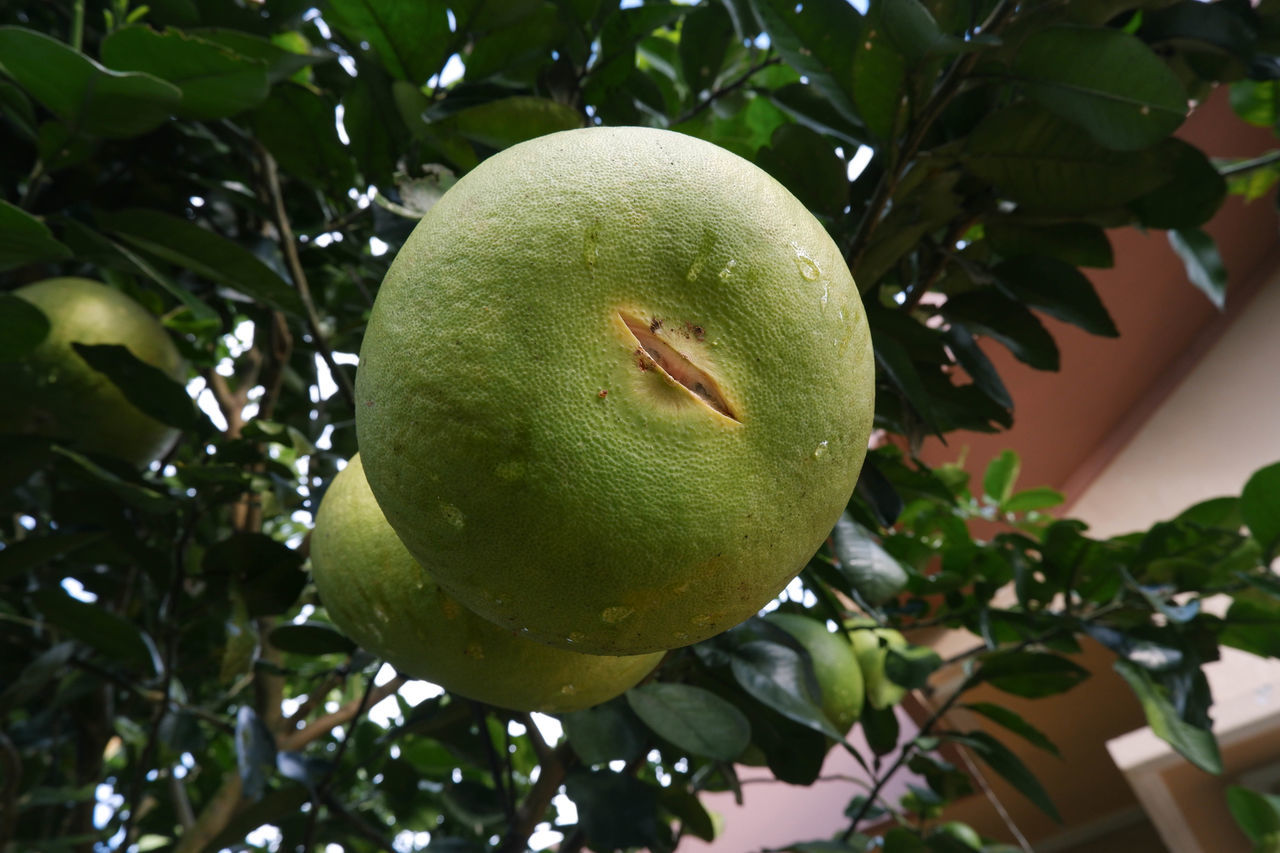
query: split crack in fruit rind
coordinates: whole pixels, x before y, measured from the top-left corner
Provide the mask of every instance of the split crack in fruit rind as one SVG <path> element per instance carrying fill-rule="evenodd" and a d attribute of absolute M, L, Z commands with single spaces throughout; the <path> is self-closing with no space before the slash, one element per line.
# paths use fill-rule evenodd
<path fill-rule="evenodd" d="M 647 323 L 625 315 L 618 314 L 639 345 L 642 358 L 646 360 L 641 369 L 647 369 L 647 364 L 651 364 L 673 383 L 686 389 L 713 410 L 732 420 L 738 421 L 714 379 L 684 355 L 659 337 L 656 331 L 662 326 L 658 320 Z"/>
<path fill-rule="evenodd" d="M 873 411 L 874 365 L 865 313 L 840 251 L 817 220 L 773 178 L 738 156 L 683 134 L 642 128 L 592 128 L 541 137 L 495 154 L 457 182 L 423 218 L 397 255 L 380 290 L 363 343 L 357 380 L 359 442 L 370 484 L 388 519 L 409 549 L 451 594 L 477 613 L 547 643 L 597 654 L 635 654 L 691 644 L 741 622 L 774 597 L 809 560 L 849 501 L 865 452 Z M 690 364 L 709 379 L 731 417 L 718 412 L 669 370 L 639 369 L 637 349 L 656 367 L 658 362 L 634 332 L 661 318 L 663 328 L 648 330 Z"/>

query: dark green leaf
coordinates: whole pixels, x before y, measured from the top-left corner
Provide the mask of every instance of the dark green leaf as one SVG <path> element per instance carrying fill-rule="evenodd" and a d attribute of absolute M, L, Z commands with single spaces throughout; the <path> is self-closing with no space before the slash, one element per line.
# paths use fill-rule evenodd
<path fill-rule="evenodd" d="M 1189 522 L 1208 527 L 1218 527 L 1235 530 L 1244 525 L 1241 509 L 1241 499 L 1233 496 L 1224 496 L 1199 502 L 1180 513 L 1175 520 Z"/>
<path fill-rule="evenodd" d="M 143 250 L 242 293 L 269 306 L 300 316 L 305 312 L 296 292 L 278 275 L 246 248 L 194 223 L 155 210 L 129 209 L 104 215 L 102 225 Z"/>
<path fill-rule="evenodd" d="M 658 796 L 654 788 L 628 775 L 606 770 L 585 771 L 576 769 L 568 775 L 565 784 L 566 793 L 578 807 L 579 824 L 592 848 L 598 850 L 613 850 L 647 846 L 670 847 L 670 840 L 663 844 L 668 829 L 658 818 Z"/>
<path fill-rule="evenodd" d="M 171 513 L 177 506 L 173 498 L 141 485 L 127 480 L 98 464 L 82 454 L 60 446 L 54 446 L 53 451 L 73 463 L 79 471 L 87 475 L 131 506 L 148 513 L 160 515 Z"/>
<path fill-rule="evenodd" d="M 1006 346 L 1015 357 L 1036 369 L 1054 371 L 1059 368 L 1059 354 L 1055 342 L 1038 319 L 1020 302 L 1006 296 L 994 288 L 984 288 L 949 297 L 941 308 L 941 313 L 950 320 L 962 322 L 972 332 L 989 336 Z"/>
<path fill-rule="evenodd" d="M 852 100 L 852 65 L 854 52 L 849 48 L 862 42 L 863 26 L 861 16 L 844 0 L 808 0 L 801 6 L 789 0 L 751 0 L 751 6 L 771 40 L 771 46 L 778 51 L 789 66 L 808 78 L 809 82 L 846 120 L 856 124 L 861 124 Z"/>
<path fill-rule="evenodd" d="M 68 259 L 72 251 L 53 237 L 52 233 L 43 222 L 7 201 L 0 200 L 0 272 L 33 263 Z M 4 33 L 0 27 L 0 37 Z"/>
<path fill-rule="evenodd" d="M 631 761 L 642 756 L 646 750 L 647 733 L 622 699 L 592 708 L 565 714 L 560 717 L 570 744 L 585 766 L 605 764 L 613 760 Z"/>
<path fill-rule="evenodd" d="M 276 767 L 276 747 L 273 735 L 251 706 L 242 704 L 237 713 L 235 731 L 235 746 L 237 765 L 243 786 L 244 794 L 250 800 L 260 799 L 265 788 L 268 772 Z"/>
<path fill-rule="evenodd" d="M 145 73 L 125 73 L 110 71 L 69 46 L 41 33 L 17 27 L 0 27 L 0 67 L 76 133 L 118 138 L 134 137 L 156 128 L 176 110 L 182 99 L 182 91 L 172 84 Z"/>
<path fill-rule="evenodd" d="M 1157 148 L 1134 152 L 1112 151 L 1098 144 L 1082 129 L 1031 104 L 1021 103 L 990 114 L 974 130 L 966 143 L 965 170 L 992 183 L 1011 199 L 1030 210 L 1069 215 L 1105 211 L 1131 201 L 1163 185 L 1172 175 L 1174 151 Z"/>
<path fill-rule="evenodd" d="M 367 41 L 380 59 L 385 69 L 394 77 L 420 87 L 443 67 L 451 34 L 445 5 L 434 3 L 406 3 L 399 0 L 330 0 L 325 10 L 325 19 L 354 41 Z"/>
<path fill-rule="evenodd" d="M 858 525 L 847 513 L 840 516 L 832 532 L 835 556 L 839 562 L 839 569 L 854 592 L 867 602 L 874 605 L 880 605 L 894 598 L 904 589 L 907 583 L 907 573 L 900 563 L 881 546 L 871 533 Z"/>
<path fill-rule="evenodd" d="M 659 793 L 660 802 L 663 808 L 681 821 L 682 834 L 691 835 L 707 842 L 713 841 L 716 835 L 716 826 L 711 816 L 695 794 L 685 789 L 672 785 L 662 789 Z"/>
<path fill-rule="evenodd" d="M 270 644 L 283 651 L 301 655 L 348 654 L 356 649 L 356 644 L 333 628 L 323 623 L 281 624 L 272 629 L 268 637 Z"/>
<path fill-rule="evenodd" d="M 1168 238 L 1171 245 L 1183 262 L 1190 282 L 1198 289 L 1220 310 L 1224 309 L 1228 281 L 1226 269 L 1213 238 L 1201 229 L 1192 228 L 1168 231 Z"/>
<path fill-rule="evenodd" d="M 1253 537 L 1263 549 L 1264 555 L 1274 555 L 1280 546 L 1280 462 L 1258 470 L 1247 481 L 1242 491 L 1240 502 L 1240 512 Z"/>
<path fill-rule="evenodd" d="M 40 694 L 49 682 L 66 674 L 67 666 L 73 655 L 76 647 L 72 641 L 66 641 L 57 644 L 39 654 L 24 667 L 19 675 L 0 692 L 0 713 L 7 713 L 10 709 L 21 706 Z"/>
<path fill-rule="evenodd" d="M 17 360 L 33 350 L 47 337 L 50 326 L 48 319 L 40 309 L 28 301 L 9 293 L 0 293 L 0 362 Z"/>
<path fill-rule="evenodd" d="M 733 650 L 731 670 L 737 683 L 755 698 L 788 718 L 840 741 L 842 737 L 822 711 L 820 702 L 811 688 L 805 669 L 806 662 L 793 648 L 769 641 L 750 641 Z"/>
<path fill-rule="evenodd" d="M 102 653 L 110 660 L 122 662 L 132 667 L 158 671 L 162 669 L 154 643 L 135 623 L 108 610 L 104 603 L 89 603 L 75 599 L 60 589 L 44 589 L 35 593 L 32 598 L 36 606 L 47 620 L 66 635 L 74 638 Z"/>
<path fill-rule="evenodd" d="M 984 494 L 997 504 L 1002 504 L 1011 494 L 1020 470 L 1020 459 L 1017 453 L 1011 450 L 1005 450 L 988 464 L 984 473 L 983 484 Z"/>
<path fill-rule="evenodd" d="M 599 55 L 583 88 L 589 99 L 604 101 L 614 87 L 624 87 L 630 82 L 634 82 L 633 73 L 636 69 L 636 46 L 657 29 L 672 24 L 689 10 L 672 3 L 651 2 L 638 7 L 617 9 L 610 13 L 601 31 Z"/>
<path fill-rule="evenodd" d="M 180 117 L 206 120 L 227 117 L 253 107 L 265 100 L 269 90 L 266 63 L 238 55 L 224 47 L 169 28 L 163 34 L 146 26 L 134 25 L 117 30 L 102 42 L 101 53 L 104 63 L 115 70 L 147 73 L 178 86 L 182 93 L 182 101 L 173 110 Z"/>
<path fill-rule="evenodd" d="M 1233 817 L 1241 829 L 1252 841 L 1260 844 L 1269 837 L 1274 837 L 1280 834 L 1280 796 L 1254 791 L 1238 785 L 1232 785 L 1227 788 L 1227 803 Z"/>
<path fill-rule="evenodd" d="M 323 189 L 350 187 L 354 184 L 354 169 L 348 150 L 340 142 L 335 121 L 335 103 L 318 93 L 298 85 L 286 83 L 274 87 L 267 101 L 252 114 L 252 131 L 276 159 L 282 172 Z"/>
<path fill-rule="evenodd" d="M 1060 758 L 1059 750 L 1046 735 L 1018 714 L 1003 706 L 985 702 L 966 703 L 960 706 L 983 716 L 1022 737 L 1030 743 Z"/>
<path fill-rule="evenodd" d="M 1041 784 L 1016 755 L 1003 744 L 985 732 L 974 731 L 960 735 L 945 735 L 946 739 L 967 747 L 1029 800 L 1060 824 L 1062 819 L 1049 796 Z"/>
<path fill-rule="evenodd" d="M 1246 590 L 1236 594 L 1224 618 L 1224 626 L 1219 635 L 1219 641 L 1224 645 L 1239 649 L 1261 657 L 1280 658 L 1280 600 L 1255 590 Z"/>
<path fill-rule="evenodd" d="M 847 166 L 835 153 L 831 143 L 814 131 L 800 124 L 784 124 L 775 130 L 769 144 L 756 154 L 756 164 L 775 177 L 815 214 L 832 217 L 837 216 L 847 201 Z"/>
<path fill-rule="evenodd" d="M 1242 80 L 1232 84 L 1230 88 L 1230 101 L 1232 108 L 1241 119 L 1253 125 L 1270 128 L 1280 124 L 1280 80 Z"/>
<path fill-rule="evenodd" d="M 653 683 L 631 689 L 626 694 L 627 701 L 632 709 L 653 731 L 679 748 L 693 754 L 730 762 L 740 755 L 750 742 L 751 730 L 748 721 L 736 707 L 707 690 L 695 686 L 671 683 Z"/>
<path fill-rule="evenodd" d="M 927 7 L 918 0 L 897 0 L 881 4 L 881 23 L 895 49 L 911 63 L 915 63 L 929 54 L 945 48 L 955 48 L 960 44 L 956 39 L 942 33 Z"/>
<path fill-rule="evenodd" d="M 1024 255 L 1050 256 L 1075 266 L 1107 268 L 1114 266 L 1114 256 L 1107 233 L 1100 227 L 1084 223 L 1065 223 L 1036 226 L 1020 224 L 1005 220 L 997 220 L 986 224 L 984 234 L 994 250 L 1006 259 Z"/>
<path fill-rule="evenodd" d="M 873 340 L 876 361 L 882 371 L 924 423 L 931 426 L 937 423 L 931 400 L 918 371 L 907 351 L 896 339 L 883 335 L 877 335 Z"/>
<path fill-rule="evenodd" d="M 231 576 L 241 580 L 243 594 L 251 616 L 279 615 L 289 609 L 297 599 L 307 580 L 306 574 L 300 569 L 303 559 L 300 554 L 268 536 L 255 533 L 236 533 L 209 548 L 204 557 L 203 572 L 217 576 Z"/>
<path fill-rule="evenodd" d="M 724 6 L 717 4 L 700 6 L 689 13 L 682 22 L 679 46 L 679 54 L 684 78 L 691 91 L 697 95 L 711 88 L 723 64 L 727 49 L 734 36 L 733 23 Z"/>
<path fill-rule="evenodd" d="M 1053 258 L 1024 255 L 1000 263 L 992 271 L 1002 289 L 1015 298 L 1058 319 L 1075 325 L 1095 335 L 1115 337 L 1118 332 L 1110 315 L 1098 296 L 1092 283 L 1075 266 Z"/>
<path fill-rule="evenodd" d="M 238 30 L 213 28 L 188 30 L 189 35 L 198 37 L 207 42 L 223 46 L 238 56 L 258 61 L 266 65 L 268 83 L 274 84 L 288 79 L 308 66 L 333 60 L 337 57 L 334 53 L 304 50 L 297 52 L 278 45 L 267 39 Z"/>
<path fill-rule="evenodd" d="M 198 423 L 196 410 L 184 387 L 162 370 L 139 360 L 124 345 L 89 345 L 76 342 L 71 345 L 88 365 L 107 376 L 131 403 L 141 411 L 162 423 L 184 430 L 194 429 Z"/>
<path fill-rule="evenodd" d="M 925 686 L 930 675 L 942 665 L 942 658 L 931 649 L 925 646 L 908 646 L 901 648 L 888 647 L 885 659 L 885 674 L 891 682 L 909 689 L 917 689 Z"/>
<path fill-rule="evenodd" d="M 899 721 L 894 706 L 878 709 L 868 704 L 864 709 L 859 721 L 863 734 L 872 750 L 878 757 L 891 753 L 897 748 L 900 731 Z"/>
<path fill-rule="evenodd" d="M 1172 176 L 1163 185 L 1131 202 L 1129 206 L 1137 215 L 1144 227 L 1166 229 L 1192 228 L 1204 225 L 1219 211 L 1228 191 L 1227 181 L 1202 150 L 1175 138 L 1161 143 L 1161 148 L 1170 152 Z"/>
<path fill-rule="evenodd" d="M 968 328 L 960 324 L 952 324 L 947 327 L 943 333 L 956 360 L 973 381 L 975 385 L 986 397 L 1005 409 L 1011 410 L 1014 404 L 1008 391 L 989 358 L 979 345 Z"/>
<path fill-rule="evenodd" d="M 581 127 L 583 122 L 581 114 L 569 107 L 545 98 L 529 96 L 513 96 L 471 107 L 455 114 L 441 124 L 468 139 L 494 149 L 502 149 L 524 141 L 554 132 Z"/>
<path fill-rule="evenodd" d="M 6 544 L 0 551 L 0 582 L 6 581 L 41 566 L 58 557 L 62 556 L 99 540 L 105 535 L 102 531 L 82 531 L 78 532 L 61 532 L 31 537 Z"/>
<path fill-rule="evenodd" d="M 1194 726 L 1179 717 L 1164 688 L 1158 684 L 1149 672 L 1128 661 L 1120 660 L 1113 665 L 1116 670 L 1128 683 L 1138 697 L 1152 731 L 1185 758 L 1206 772 L 1217 774 L 1222 772 L 1222 761 L 1215 736 L 1212 731 Z"/>
<path fill-rule="evenodd" d="M 997 651 L 984 656 L 978 675 L 982 680 L 1003 691 L 1027 698 L 1039 698 L 1066 692 L 1090 676 L 1089 671 L 1065 657 L 1045 652 L 1023 651 Z"/>
<path fill-rule="evenodd" d="M 1013 73 L 1026 82 L 1030 95 L 1049 109 L 1086 130 L 1104 146 L 1117 150 L 1143 149 L 1167 137 L 1181 124 L 1189 109 L 1186 93 L 1176 75 L 1141 40 L 1115 29 L 1067 26 L 1057 26 L 1033 32 L 1021 45 L 1013 64 Z"/>

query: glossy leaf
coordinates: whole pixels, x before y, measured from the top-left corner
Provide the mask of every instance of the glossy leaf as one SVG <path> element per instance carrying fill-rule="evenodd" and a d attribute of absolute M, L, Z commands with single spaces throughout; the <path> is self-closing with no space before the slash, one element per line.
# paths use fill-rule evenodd
<path fill-rule="evenodd" d="M 1124 660 L 1115 662 L 1114 667 L 1134 691 L 1142 705 L 1148 723 L 1155 734 L 1168 743 L 1187 760 L 1209 773 L 1221 773 L 1223 765 L 1215 736 L 1211 731 L 1193 726 L 1178 715 L 1166 692 L 1145 670 L 1130 662 Z"/>
<path fill-rule="evenodd" d="M 896 597 L 906 587 L 908 576 L 902 565 L 879 544 L 869 531 L 859 525 L 846 513 L 839 517 L 832 532 L 834 551 L 841 572 L 854 592 L 865 601 L 874 605 L 880 605 Z"/>
<path fill-rule="evenodd" d="M 1215 307 L 1222 311 L 1225 306 L 1227 279 L 1227 273 L 1213 237 L 1201 230 L 1192 228 L 1169 231 L 1168 236 L 1170 244 L 1184 264 L 1189 281 L 1206 296 Z"/>
<path fill-rule="evenodd" d="M 305 312 L 296 292 L 276 273 L 248 250 L 207 229 L 179 218 L 153 210 L 131 209 L 113 212 L 109 217 L 103 217 L 102 225 L 133 245 L 157 257 L 169 261 L 278 309 L 300 316 Z"/>
<path fill-rule="evenodd" d="M 1029 800 L 1057 822 L 1061 823 L 1062 819 L 1056 807 L 1042 785 L 1019 758 L 1003 744 L 985 732 L 974 731 L 960 735 L 945 735 L 947 740 L 967 747 Z"/>
<path fill-rule="evenodd" d="M 1059 750 L 1044 733 L 1018 714 L 1001 705 L 987 702 L 977 702 L 960 705 L 964 708 L 981 715 L 1023 738 L 1032 744 L 1056 756 L 1060 756 Z"/>
<path fill-rule="evenodd" d="M 330 0 L 325 11 L 326 20 L 355 40 L 368 42 L 388 72 L 394 77 L 420 87 L 442 68 L 447 57 L 447 44 L 451 36 L 445 5 L 432 3 L 405 3 L 398 0 Z"/>
<path fill-rule="evenodd" d="M 731 669 L 735 679 L 740 686 L 759 701 L 788 718 L 838 740 L 843 738 L 822 711 L 819 699 L 811 688 L 805 670 L 805 662 L 796 651 L 786 646 L 766 641 L 750 641 L 735 649 L 731 661 Z"/>
<path fill-rule="evenodd" d="M 1226 795 L 1228 806 L 1234 819 L 1250 840 L 1260 845 L 1269 839 L 1275 840 L 1280 834 L 1280 796 L 1252 790 L 1239 785 L 1232 785 L 1227 788 Z"/>
<path fill-rule="evenodd" d="M 1113 150 L 1135 150 L 1145 148 L 1167 137 L 1181 124 L 1189 109 L 1185 90 L 1170 68 L 1137 38 L 1115 29 L 1068 26 L 1057 26 L 1035 32 L 1022 42 L 1013 64 L 1013 73 L 1025 83 L 1031 96 L 1052 111 L 1082 127 L 1101 144 Z"/>
<path fill-rule="evenodd" d="M 970 330 L 962 324 L 951 324 L 944 332 L 949 347 L 958 363 L 970 377 L 977 388 L 987 397 L 1001 407 L 1011 410 L 1015 405 L 1012 398 L 990 359 L 978 344 Z"/>
<path fill-rule="evenodd" d="M 1106 210 L 1122 205 L 1158 188 L 1172 175 L 1172 153 L 1157 149 L 1135 152 L 1110 150 L 1093 140 L 1084 130 L 1031 104 L 1018 104 L 987 115 L 967 139 L 963 167 L 971 173 L 990 182 L 1010 198 L 1030 210 L 1067 215 L 1079 215 Z"/>
<path fill-rule="evenodd" d="M 1065 496 L 1060 492 L 1048 487 L 1034 487 L 1013 494 L 1001 503 L 1000 510 L 1009 513 L 1024 513 L 1046 509 L 1058 506 L 1065 502 Z"/>
<path fill-rule="evenodd" d="M 1109 313 L 1099 297 L 1092 283 L 1073 265 L 1053 258 L 1024 255 L 1000 263 L 992 271 L 1003 290 L 1011 296 L 1060 320 L 1077 326 L 1095 335 L 1116 337 L 1119 333 Z"/>
<path fill-rule="evenodd" d="M 784 124 L 775 130 L 768 145 L 756 154 L 756 164 L 775 177 L 815 214 L 832 217 L 837 216 L 845 203 L 848 195 L 845 163 L 836 155 L 830 142 L 812 130 L 799 124 Z"/>
<path fill-rule="evenodd" d="M 602 765 L 614 760 L 632 761 L 642 756 L 646 749 L 648 734 L 623 699 L 590 708 L 565 714 L 559 717 L 570 744 L 584 765 Z"/>
<path fill-rule="evenodd" d="M 66 636 L 76 639 L 100 652 L 110 660 L 119 661 L 132 668 L 143 670 L 148 674 L 161 670 L 159 655 L 152 640 L 137 625 L 101 606 L 73 598 L 60 589 L 41 589 L 31 597 L 45 619 Z"/>
<path fill-rule="evenodd" d="M 356 644 L 327 624 L 315 623 L 291 624 L 275 626 L 268 636 L 269 642 L 282 651 L 301 655 L 348 654 L 356 648 Z"/>
<path fill-rule="evenodd" d="M 134 137 L 155 129 L 178 109 L 183 93 L 177 86 L 146 73 L 111 71 L 67 45 L 41 33 L 17 27 L 0 27 L 0 68 L 15 79 L 22 87 L 66 124 L 72 132 L 115 138 Z"/>
<path fill-rule="evenodd" d="M 582 115 L 571 108 L 544 98 L 528 96 L 513 96 L 468 108 L 450 117 L 443 125 L 468 139 L 494 149 L 502 149 L 526 140 L 554 132 L 581 127 L 583 123 Z"/>
<path fill-rule="evenodd" d="M 1280 462 L 1257 470 L 1244 485 L 1240 501 L 1240 512 L 1251 533 L 1261 546 L 1265 555 L 1274 555 L 1280 546 Z"/>
<path fill-rule="evenodd" d="M 658 735 L 694 755 L 704 756 L 723 761 L 731 761 L 740 755 L 750 742 L 751 730 L 748 721 L 736 707 L 707 690 L 692 685 L 653 683 L 634 688 L 626 693 L 626 700 L 635 714 Z"/>
<path fill-rule="evenodd" d="M 858 112 L 852 101 L 852 57 L 849 46 L 859 44 L 863 34 L 862 20 L 852 6 L 842 0 L 807 0 L 800 13 L 797 4 L 786 0 L 751 0 L 751 6 L 771 40 L 771 44 L 789 65 L 808 78 L 811 84 L 845 119 L 859 124 Z"/>
<path fill-rule="evenodd" d="M 1036 369 L 1054 371 L 1059 368 L 1059 353 L 1054 340 L 1035 316 L 1023 305 L 992 288 L 978 289 L 949 298 L 941 309 L 941 313 L 950 320 L 962 322 L 971 332 L 989 336 L 1006 346 L 1015 357 Z"/>
<path fill-rule="evenodd" d="M 1114 256 L 1108 236 L 1102 228 L 1085 223 L 1066 223 L 1043 225 L 1025 225 L 1005 220 L 997 220 L 986 225 L 984 235 L 996 252 L 1007 259 L 1027 255 L 1052 257 L 1075 266 L 1108 268 L 1114 265 Z"/>
<path fill-rule="evenodd" d="M 162 423 L 184 430 L 194 429 L 198 423 L 196 410 L 184 387 L 164 371 L 140 360 L 124 345 L 100 344 L 92 345 L 75 342 L 72 347 L 90 367 L 108 377 L 127 399 L 141 411 Z"/>
<path fill-rule="evenodd" d="M 173 29 L 161 33 L 146 26 L 129 26 L 116 31 L 103 41 L 101 52 L 104 63 L 110 68 L 122 71 L 143 72 L 176 85 L 181 90 L 182 100 L 174 109 L 176 115 L 187 118 L 212 119 L 230 116 L 260 104 L 268 95 L 269 87 L 266 62 L 237 55 L 224 47 Z"/>
<path fill-rule="evenodd" d="M 0 200 L 0 272 L 33 263 L 64 260 L 71 256 L 71 250 L 54 238 L 49 228 L 37 218 L 7 201 Z"/>
<path fill-rule="evenodd" d="M 1024 651 L 993 652 L 983 659 L 978 675 L 982 680 L 1003 691 L 1026 698 L 1037 698 L 1054 695 L 1070 690 L 1089 676 L 1090 672 L 1068 658 L 1046 652 Z"/>

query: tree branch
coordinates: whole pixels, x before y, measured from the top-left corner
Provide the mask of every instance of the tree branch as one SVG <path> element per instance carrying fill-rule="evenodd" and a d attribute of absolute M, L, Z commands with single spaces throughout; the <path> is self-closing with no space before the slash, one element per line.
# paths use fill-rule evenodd
<path fill-rule="evenodd" d="M 541 763 L 539 777 L 516 811 L 515 818 L 510 824 L 507 835 L 494 853 L 525 853 L 528 840 L 542 819 L 565 778 L 569 767 L 577 758 L 568 744 L 564 743 L 552 750 Z M 534 730 L 530 721 L 529 730 Z"/>
<path fill-rule="evenodd" d="M 367 697 L 369 708 L 395 692 L 410 679 L 404 675 L 399 675 L 390 681 L 369 691 L 368 696 L 352 700 L 333 712 L 313 720 L 302 729 L 284 734 L 279 740 L 278 748 L 287 751 L 296 751 L 327 733 L 337 726 L 348 723 L 362 712 Z"/>
<path fill-rule="evenodd" d="M 780 64 L 783 60 L 778 56 L 767 56 L 764 60 L 750 67 L 741 75 L 729 83 L 708 93 L 707 97 L 670 123 L 676 125 L 692 119 L 706 110 L 718 99 L 746 85 L 755 74 L 770 66 Z"/>
<path fill-rule="evenodd" d="M 354 389 L 345 373 L 341 372 L 333 358 L 332 350 L 323 332 L 321 323 L 305 272 L 300 261 L 295 238 L 286 210 L 275 160 L 265 148 L 259 145 L 259 153 L 268 190 L 272 203 L 276 225 L 288 269 L 304 306 L 307 320 L 317 350 L 329 368 L 340 392 L 350 407 L 354 410 L 355 404 Z"/>

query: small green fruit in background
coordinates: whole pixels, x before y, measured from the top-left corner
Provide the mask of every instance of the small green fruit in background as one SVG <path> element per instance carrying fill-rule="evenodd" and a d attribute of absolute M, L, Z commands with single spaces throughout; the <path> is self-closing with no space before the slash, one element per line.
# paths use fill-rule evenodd
<path fill-rule="evenodd" d="M 888 678 L 885 670 L 889 649 L 905 648 L 908 644 L 904 636 L 896 630 L 874 627 L 874 622 L 862 619 L 855 619 L 846 621 L 846 628 L 864 678 L 867 702 L 875 709 L 880 710 L 899 704 L 907 693 L 907 689 L 895 683 Z"/>
<path fill-rule="evenodd" d="M 862 714 L 864 700 L 864 681 L 857 657 L 850 643 L 843 635 L 830 632 L 822 622 L 799 614 L 775 612 L 766 616 L 767 620 L 779 626 L 797 640 L 808 652 L 812 660 L 817 681 L 822 693 L 822 710 L 841 734 L 847 733 Z"/>
<path fill-rule="evenodd" d="M 558 646 L 602 654 L 633 654 L 690 645 L 754 616 L 805 566 L 848 502 L 865 455 L 874 408 L 874 361 L 864 308 L 840 249 L 802 203 L 757 166 L 708 142 L 668 130 L 597 126 L 547 135 L 501 151 L 460 179 L 425 215 L 398 253 L 380 289 L 364 339 L 356 383 L 358 440 L 373 492 L 407 547 L 453 595 L 482 616 Z"/>
<path fill-rule="evenodd" d="M 159 321 L 132 298 L 107 285 L 87 279 L 70 277 L 49 279 L 16 289 L 13 294 L 39 308 L 49 321 L 49 332 L 43 341 L 18 361 L 0 363 L 0 399 L 4 399 L 5 417 L 0 430 L 55 439 L 80 450 L 111 455 L 142 468 L 161 456 L 171 447 L 179 432 L 138 411 L 108 377 L 89 366 L 72 347 L 72 343 L 124 345 L 139 360 L 160 370 L 181 383 L 187 370 L 178 350 Z"/>
<path fill-rule="evenodd" d="M 620 657 L 586 655 L 545 646 L 477 617 L 444 592 L 409 554 L 386 521 L 365 479 L 359 454 L 334 479 L 319 508 L 311 541 L 312 572 L 321 600 L 334 623 L 353 640 L 408 675 L 434 682 L 457 694 L 507 709 L 556 713 L 583 709 L 615 697 L 640 681 L 661 662 L 661 654 Z"/>

